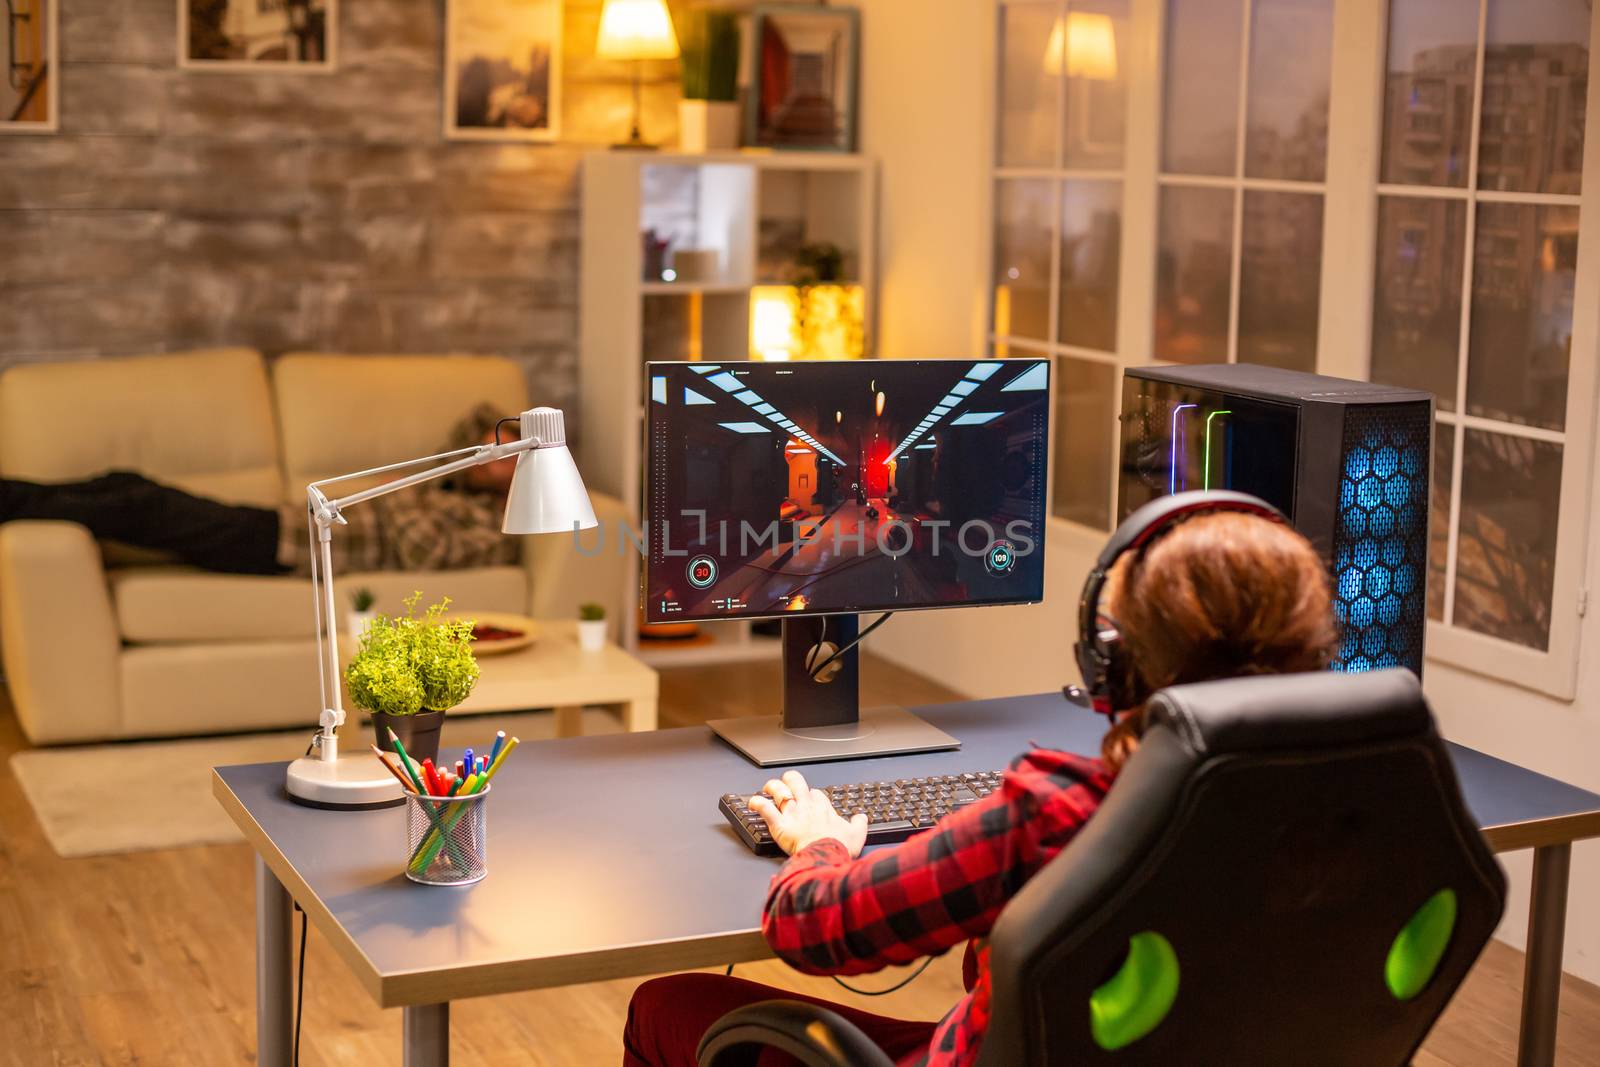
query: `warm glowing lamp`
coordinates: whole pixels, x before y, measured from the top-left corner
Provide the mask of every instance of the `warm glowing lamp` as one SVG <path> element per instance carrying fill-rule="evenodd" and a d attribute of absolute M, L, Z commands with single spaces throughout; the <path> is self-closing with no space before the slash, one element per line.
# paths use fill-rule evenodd
<path fill-rule="evenodd" d="M 799 345 L 796 323 L 799 311 L 799 294 L 795 288 L 788 286 L 758 286 L 752 288 L 750 298 L 750 353 L 753 358 L 771 361 L 787 361 L 797 352 Z"/>
<path fill-rule="evenodd" d="M 640 126 L 642 61 L 672 59 L 680 54 L 673 25 L 664 0 L 604 0 L 596 46 L 596 58 L 633 61 L 633 113 L 629 141 L 613 147 L 633 149 L 654 148 L 643 141 Z"/>
<path fill-rule="evenodd" d="M 1058 19 L 1055 23 L 1046 48 L 1045 64 L 1047 73 L 1059 76 L 1062 72 L 1062 57 L 1065 56 L 1065 73 L 1070 77 L 1109 81 L 1117 79 L 1117 65 L 1114 27 L 1110 15 L 1071 11 L 1064 22 Z"/>

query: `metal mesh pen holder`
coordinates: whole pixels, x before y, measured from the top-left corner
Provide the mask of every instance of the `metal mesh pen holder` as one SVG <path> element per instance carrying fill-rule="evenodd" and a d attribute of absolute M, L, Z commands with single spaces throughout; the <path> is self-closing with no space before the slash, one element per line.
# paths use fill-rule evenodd
<path fill-rule="evenodd" d="M 405 876 L 416 882 L 432 885 L 465 885 L 480 881 L 487 874 L 486 851 L 486 800 L 490 787 L 476 794 L 451 797 L 424 796 L 408 793 L 406 797 L 408 855 Z"/>

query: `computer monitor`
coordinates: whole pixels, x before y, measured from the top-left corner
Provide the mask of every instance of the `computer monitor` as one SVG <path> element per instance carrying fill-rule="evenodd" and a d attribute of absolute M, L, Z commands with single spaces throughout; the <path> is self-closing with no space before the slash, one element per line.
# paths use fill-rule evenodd
<path fill-rule="evenodd" d="M 643 596 L 647 623 L 763 618 L 784 619 L 785 685 L 782 722 L 741 719 L 711 725 L 762 765 L 955 746 L 954 740 L 902 712 L 859 711 L 854 650 L 834 660 L 838 675 L 811 677 L 820 658 L 851 642 L 857 632 L 856 613 L 1038 602 L 1043 597 L 1050 370 L 1048 359 L 649 363 L 646 502 L 648 547 Z"/>

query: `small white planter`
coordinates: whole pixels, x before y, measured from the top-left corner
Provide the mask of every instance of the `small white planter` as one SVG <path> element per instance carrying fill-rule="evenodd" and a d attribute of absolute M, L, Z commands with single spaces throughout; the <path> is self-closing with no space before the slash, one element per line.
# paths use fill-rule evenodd
<path fill-rule="evenodd" d="M 606 642 L 607 633 L 606 620 L 578 620 L 577 625 L 579 646 L 584 652 L 598 652 L 603 648 Z"/>
<path fill-rule="evenodd" d="M 685 99 L 679 101 L 680 151 L 687 153 L 699 153 L 738 148 L 739 132 L 739 108 L 736 102 Z"/>
<path fill-rule="evenodd" d="M 378 614 L 376 610 L 358 611 L 352 609 L 347 615 L 347 632 L 352 640 L 359 641 L 367 626 Z"/>

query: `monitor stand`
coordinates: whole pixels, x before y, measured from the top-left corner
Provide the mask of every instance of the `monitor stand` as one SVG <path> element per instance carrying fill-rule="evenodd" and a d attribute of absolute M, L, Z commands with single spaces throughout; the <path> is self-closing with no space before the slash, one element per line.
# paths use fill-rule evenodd
<path fill-rule="evenodd" d="M 823 637 L 836 648 L 856 639 L 859 622 L 857 615 L 806 616 L 783 620 L 783 715 L 733 718 L 708 722 L 707 726 L 760 767 L 953 749 L 959 748 L 961 742 L 900 707 L 859 709 L 859 667 L 858 648 L 844 653 L 817 679 L 811 678 L 811 667 L 832 652 L 808 660 L 809 655 Z"/>

